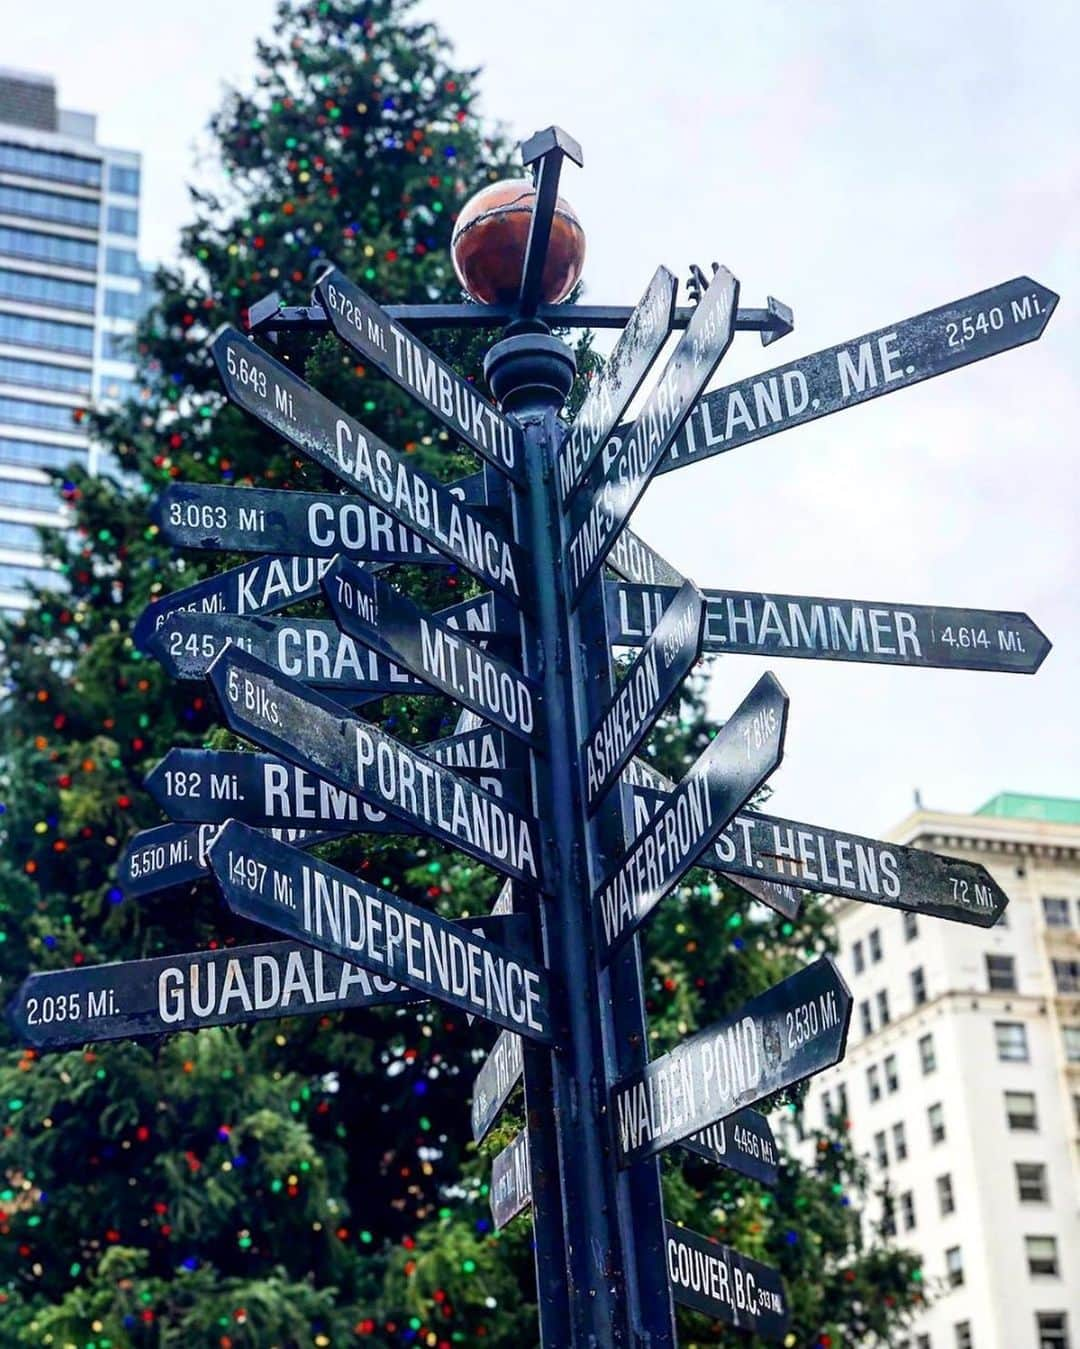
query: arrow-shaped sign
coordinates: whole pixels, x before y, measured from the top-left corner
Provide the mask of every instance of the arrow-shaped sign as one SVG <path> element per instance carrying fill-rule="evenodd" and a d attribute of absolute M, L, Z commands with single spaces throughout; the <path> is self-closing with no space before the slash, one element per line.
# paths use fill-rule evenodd
<path fill-rule="evenodd" d="M 502 872 L 542 886 L 540 840 L 536 822 L 365 721 L 355 717 L 338 704 L 230 646 L 216 659 L 208 673 L 230 728 L 263 747 L 405 821 L 416 832 L 428 832 Z"/>
<path fill-rule="evenodd" d="M 786 918 L 793 919 L 800 913 L 802 893 L 789 884 L 744 873 L 737 875 L 720 867 L 717 860 L 717 844 L 702 853 L 697 865 L 717 871 L 729 885 L 764 904 Z M 655 812 L 658 794 L 668 795 L 677 785 L 644 760 L 634 757 L 621 775 L 623 786 L 630 794 L 629 804 L 631 829 L 630 841 L 636 838 Z M 647 792 L 635 793 L 632 788 L 649 788 Z"/>
<path fill-rule="evenodd" d="M 676 1047 L 618 1083 L 610 1095 L 617 1164 L 622 1168 L 651 1156 L 726 1117 L 839 1062 L 844 1053 L 853 999 L 832 958 L 825 956 L 751 1000 L 736 1013 L 685 1040 Z"/>
<path fill-rule="evenodd" d="M 228 614 L 211 615 L 181 611 L 173 613 L 149 641 L 148 650 L 174 679 L 201 680 L 220 652 L 230 644 L 249 653 L 270 666 L 309 685 L 349 693 L 361 692 L 374 695 L 430 693 L 429 686 L 380 654 L 359 645 L 330 619 L 279 619 L 257 616 L 242 617 Z"/>
<path fill-rule="evenodd" d="M 782 1279 L 778 1271 L 735 1250 L 670 1222 L 665 1222 L 665 1253 L 672 1295 L 675 1301 L 740 1330 L 754 1333 L 767 1340 L 780 1341 L 786 1335 L 791 1315 Z"/>
<path fill-rule="evenodd" d="M 509 1031 L 502 1031 L 479 1070 L 474 1082 L 471 1110 L 471 1128 L 474 1142 L 480 1143 L 493 1126 L 523 1073 L 523 1049 L 521 1037 Z"/>
<path fill-rule="evenodd" d="M 541 1043 L 552 1042 L 546 973 L 526 960 L 462 927 L 287 845 L 275 843 L 245 825 L 232 820 L 223 827 L 209 849 L 212 869 L 231 911 L 396 982 Z"/>
<path fill-rule="evenodd" d="M 704 652 L 850 661 L 933 668 L 952 668 L 1032 674 L 1038 669 L 1051 647 L 1047 638 L 1025 613 L 804 596 L 705 589 L 706 609 Z M 609 641 L 614 645 L 640 646 L 648 638 L 677 592 L 671 585 L 642 585 L 621 581 L 607 584 L 605 602 Z"/>
<path fill-rule="evenodd" d="M 461 378 L 416 337 L 391 319 L 375 302 L 335 268 L 322 275 L 314 290 L 336 335 L 393 380 L 489 462 L 523 485 L 526 480 L 521 442 L 516 425 L 489 403 L 474 386 Z"/>
<path fill-rule="evenodd" d="M 732 341 L 739 283 L 726 267 L 718 269 L 629 434 L 607 466 L 598 460 L 578 493 L 571 516 L 571 530 L 565 553 L 571 603 L 576 605 L 588 580 L 595 574 L 675 438 L 696 400 Z"/>
<path fill-rule="evenodd" d="M 500 1230 L 508 1224 L 511 1219 L 526 1208 L 532 1201 L 531 1178 L 527 1130 L 522 1130 L 493 1160 L 489 1199 L 493 1219 L 496 1230 Z"/>
<path fill-rule="evenodd" d="M 325 1014 L 333 1010 L 423 1001 L 423 995 L 306 945 L 285 941 L 37 973 L 25 979 L 7 1011 L 16 1040 L 42 1050 L 58 1050 L 93 1042 L 167 1034 L 293 1015 Z"/>
<path fill-rule="evenodd" d="M 575 488 L 581 482 L 618 423 L 671 331 L 679 280 L 662 265 L 657 270 L 629 319 L 615 347 L 600 373 L 595 376 L 558 455 L 558 484 L 561 504 L 565 508 Z"/>
<path fill-rule="evenodd" d="M 143 609 L 132 630 L 133 641 L 140 650 L 146 651 L 153 634 L 160 629 L 171 614 L 184 611 L 206 614 L 222 614 L 257 615 L 270 613 L 321 595 L 321 577 L 331 560 L 281 555 L 262 558 L 227 570 L 153 600 Z"/>
<path fill-rule="evenodd" d="M 625 674 L 598 721 L 585 740 L 581 761 L 588 810 L 594 812 L 629 760 L 635 754 L 683 680 L 699 659 L 705 619 L 704 597 L 689 580 L 680 589 L 643 648 Z"/>
<path fill-rule="evenodd" d="M 642 539 L 626 527 L 620 533 L 605 560 L 607 566 L 623 580 L 645 586 L 669 586 L 678 588 L 685 582 L 685 578 Z"/>
<path fill-rule="evenodd" d="M 750 811 L 739 812 L 697 864 L 722 873 L 791 883 L 803 889 L 845 897 L 982 927 L 994 926 L 1008 905 L 1007 896 L 987 870 L 980 864 L 923 850 Z M 635 786 L 635 796 L 640 803 L 642 828 L 668 800 L 668 793 Z"/>
<path fill-rule="evenodd" d="M 171 823 L 137 832 L 126 844 L 117 862 L 116 871 L 117 880 L 125 898 L 138 899 L 177 886 L 194 883 L 210 874 L 207 846 L 217 831 L 213 824 L 182 824 Z M 338 836 L 340 830 L 271 829 L 271 836 L 292 845 L 305 848 Z"/>
<path fill-rule="evenodd" d="M 669 472 L 680 465 L 715 455 L 1038 339 L 1043 333 L 1059 297 L 1032 279 L 1023 276 L 709 393 L 696 406 L 657 473 Z M 628 423 L 615 434 L 622 439 L 633 431 Z"/>
<path fill-rule="evenodd" d="M 598 944 L 605 964 L 674 886 L 781 761 L 789 699 L 773 675 L 766 672 L 701 755 L 625 856 L 600 886 L 594 899 Z"/>
<path fill-rule="evenodd" d="M 460 502 L 448 489 L 425 475 L 370 431 L 233 328 L 224 328 L 211 345 L 227 397 L 308 456 L 464 568 L 519 605 L 531 608 L 532 598 L 521 579 L 529 574 L 529 563 L 521 548 L 500 534 L 487 517 Z"/>
<path fill-rule="evenodd" d="M 304 556 L 332 557 L 340 553 L 360 561 L 390 564 L 447 564 L 443 554 L 380 507 L 354 494 L 324 493 L 174 482 L 168 485 L 154 503 L 150 514 L 166 540 L 177 547 L 247 553 L 294 553 Z"/>
<path fill-rule="evenodd" d="M 146 777 L 143 784 L 164 813 L 179 823 L 222 823 L 230 817 L 257 827 L 360 833 L 405 833 L 416 827 L 306 770 L 271 754 L 173 747 Z M 493 795 L 515 803 L 520 799 L 519 785 L 502 766 L 502 733 L 493 728 L 420 745 L 416 752 L 449 767 Z"/>
<path fill-rule="evenodd" d="M 543 721 L 540 690 L 535 683 L 504 662 L 468 640 L 388 584 L 341 557 L 330 566 L 322 583 L 337 624 L 351 637 L 411 671 L 425 684 L 446 694 L 534 748 L 543 742 Z"/>
<path fill-rule="evenodd" d="M 746 1109 L 738 1111 L 698 1132 L 682 1139 L 681 1146 L 695 1155 L 725 1167 L 769 1186 L 776 1185 L 778 1177 L 778 1155 L 775 1140 L 767 1118 L 757 1111 Z"/>

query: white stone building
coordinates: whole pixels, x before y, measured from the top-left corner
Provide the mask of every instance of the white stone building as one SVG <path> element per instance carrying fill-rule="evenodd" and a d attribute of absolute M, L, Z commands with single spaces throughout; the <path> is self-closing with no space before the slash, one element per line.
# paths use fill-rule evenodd
<path fill-rule="evenodd" d="M 864 903 L 837 900 L 839 963 L 855 1001 L 846 1058 L 811 1084 L 805 1119 L 816 1126 L 828 1110 L 845 1113 L 856 1149 L 868 1156 L 875 1185 L 889 1184 L 896 1243 L 921 1252 L 927 1287 L 937 1295 L 897 1349 L 1080 1349 L 1080 801 L 1002 794 L 971 816 L 916 810 L 890 835 L 892 840 L 982 862 L 1011 899 L 1003 921 L 989 930 L 892 911 Z"/>

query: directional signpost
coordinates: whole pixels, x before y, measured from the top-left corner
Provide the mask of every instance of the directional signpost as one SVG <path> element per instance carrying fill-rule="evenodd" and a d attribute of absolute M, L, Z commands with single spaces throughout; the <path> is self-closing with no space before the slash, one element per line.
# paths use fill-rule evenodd
<path fill-rule="evenodd" d="M 166 1034 L 265 1019 L 423 1000 L 423 995 L 299 942 L 286 941 L 32 974 L 20 988 L 10 1014 L 22 1040 L 38 1049 L 64 1049 L 92 1042 Z"/>
<path fill-rule="evenodd" d="M 740 283 L 724 268 L 718 270 L 632 428 L 609 465 L 595 464 L 595 470 L 579 488 L 572 509 L 572 530 L 566 552 L 571 599 L 576 604 L 587 581 L 596 573 L 686 419 L 692 407 L 732 341 Z"/>
<path fill-rule="evenodd" d="M 617 1084 L 611 1094 L 611 1112 L 617 1161 L 620 1166 L 632 1165 L 736 1112 L 835 1064 L 843 1057 L 853 1000 L 832 958 L 824 957 L 747 1003 L 739 1012 L 681 1042 L 675 1049 L 651 1062 L 643 1072 Z"/>
<path fill-rule="evenodd" d="M 171 483 L 158 498 L 151 514 L 165 537 L 174 546 L 246 553 L 280 553 L 289 549 L 308 557 L 332 557 L 340 553 L 358 560 L 383 563 L 447 564 L 443 554 L 376 504 L 347 494 L 307 493 L 270 489 L 245 489 L 216 485 Z"/>
<path fill-rule="evenodd" d="M 214 341 L 212 350 L 229 398 L 364 497 L 494 589 L 526 608 L 530 600 L 523 583 L 527 560 L 519 545 L 507 539 L 487 518 L 459 501 L 448 489 L 423 474 L 367 429 L 234 329 L 225 328 Z"/>
<path fill-rule="evenodd" d="M 336 560 L 324 577 L 323 583 L 332 612 L 341 628 L 356 640 L 412 671 L 421 682 L 440 690 L 464 706 L 532 746 L 542 744 L 543 722 L 539 691 L 534 683 L 412 602 L 393 587 L 344 559 Z"/>
<path fill-rule="evenodd" d="M 1018 613 L 786 595 L 705 590 L 706 620 L 703 650 L 707 652 L 852 661 L 898 665 L 1035 674 L 1050 649 L 1049 641 L 1026 614 Z M 638 585 L 620 581 L 607 586 L 608 639 L 615 645 L 640 646 L 649 638 L 678 592 L 672 586 Z"/>
<path fill-rule="evenodd" d="M 529 1163 L 528 1133 L 523 1130 L 493 1160 L 489 1199 L 493 1219 L 496 1230 L 502 1229 L 514 1217 L 525 1209 L 532 1202 L 532 1190 Z"/>
<path fill-rule="evenodd" d="M 524 484 L 525 478 L 520 433 L 516 424 L 486 400 L 475 387 L 461 378 L 412 334 L 398 324 L 336 268 L 324 274 L 315 289 L 335 334 L 397 383 L 485 459 L 513 479 Z"/>
<path fill-rule="evenodd" d="M 774 676 L 766 673 L 719 732 L 597 893 L 598 940 L 604 961 L 638 928 L 656 905 L 675 886 L 735 814 L 781 762 L 789 701 Z"/>
<path fill-rule="evenodd" d="M 767 1118 L 754 1110 L 739 1110 L 726 1118 L 682 1139 L 681 1147 L 697 1156 L 716 1163 L 766 1185 L 776 1185 L 778 1177 L 778 1149 Z"/>
<path fill-rule="evenodd" d="M 657 473 L 668 472 L 692 460 L 706 458 L 1017 347 L 1040 338 L 1057 304 L 1058 295 L 1026 277 L 1020 277 L 709 393 L 699 403 Z"/>
<path fill-rule="evenodd" d="M 782 1158 L 766 1117 L 751 1108 L 842 1058 L 853 1001 L 832 959 L 820 958 L 654 1058 L 645 998 L 649 915 L 696 865 L 790 918 L 808 890 L 984 927 L 999 920 L 1008 898 L 981 865 L 759 812 L 752 798 L 782 761 L 788 700 L 773 674 L 764 674 L 677 784 L 636 755 L 703 652 L 1034 674 L 1051 644 L 1025 613 L 698 588 L 627 526 L 652 477 L 1039 338 L 1058 297 L 1025 277 L 704 394 L 737 329 L 774 339 L 793 327 L 784 305 L 740 311 L 738 282 L 727 268 L 693 272 L 692 308 L 675 309 L 676 277 L 659 266 L 636 307 L 552 305 L 543 290 L 563 160 L 583 162 L 574 138 L 552 126 L 521 147 L 537 189 L 514 303 L 380 307 L 335 266 L 319 278 L 313 306 L 282 310 L 275 295 L 250 305 L 253 334 L 333 332 L 359 377 L 380 371 L 484 462 L 457 483 L 439 483 L 236 328 L 223 328 L 210 343 L 226 398 L 343 484 L 336 494 L 172 482 L 152 507 L 155 525 L 177 548 L 262 555 L 148 602 L 131 637 L 178 679 L 209 681 L 228 727 L 260 751 L 173 747 L 145 783 L 170 821 L 132 836 L 117 862 L 124 896 L 139 901 L 213 877 L 226 901 L 222 948 L 29 975 L 8 1009 L 16 1036 L 40 1050 L 331 1011 L 436 1000 L 500 1029 L 473 1082 L 470 1124 L 478 1145 L 515 1110 L 521 1083 L 526 1123 L 493 1161 L 489 1194 L 496 1229 L 531 1207 L 542 1349 L 675 1349 L 674 1303 L 773 1342 L 788 1336 L 792 1311 L 778 1271 L 666 1220 L 658 1161 L 723 1167 L 762 1185 L 776 1185 Z M 450 921 L 311 852 L 374 832 L 427 836 L 507 877 L 491 916 Z M 508 325 L 484 361 L 493 402 L 416 338 L 413 328 L 499 326 Z M 547 324 L 624 328 L 570 426 L 557 419 L 575 379 L 575 358 Z M 441 698 L 456 733 L 416 747 L 391 734 L 388 694 Z M 465 600 L 432 614 L 387 580 L 390 567 L 458 567 Z M 281 934 L 278 941 L 235 947 L 231 917 Z M 617 681 L 613 648 L 640 648 Z M 810 1343 L 819 1328 L 796 1323 L 791 1340 Z M 384 727 L 340 700 L 388 715 Z M 617 425 L 642 392 L 637 420 Z"/>
<path fill-rule="evenodd" d="M 871 903 L 983 927 L 994 926 L 1007 906 L 1007 896 L 983 865 L 962 859 L 944 857 L 926 850 L 804 824 L 748 810 L 735 816 L 711 850 L 700 858 L 700 865 L 732 875 L 791 882 L 803 889 L 855 898 Z M 637 787 L 634 792 L 644 808 L 643 827 L 668 801 L 670 794 Z"/>
<path fill-rule="evenodd" d="M 629 320 L 604 368 L 597 374 L 558 455 L 560 501 L 564 507 L 608 440 L 670 333 L 678 284 L 676 277 L 665 267 L 660 266 Z"/>
<path fill-rule="evenodd" d="M 190 825 L 173 823 L 141 831 L 128 841 L 118 859 L 116 869 L 117 881 L 125 897 L 129 899 L 141 898 L 180 886 L 193 884 L 210 874 L 208 846 L 217 831 L 216 826 L 209 824 Z M 306 848 L 340 835 L 338 830 L 271 829 L 271 836 L 294 846 Z"/>
<path fill-rule="evenodd" d="M 586 741 L 584 755 L 586 797 L 590 810 L 595 810 L 646 736 L 699 657 L 704 625 L 704 599 L 693 582 L 686 582 L 666 611 L 644 647 L 626 673 L 609 707 Z"/>
<path fill-rule="evenodd" d="M 553 1039 L 548 988 L 544 972 L 513 953 L 419 907 L 284 844 L 274 842 L 249 827 L 233 821 L 226 824 L 209 847 L 211 865 L 228 907 L 235 913 L 439 1000 L 545 1044 Z"/>
<path fill-rule="evenodd" d="M 786 1295 L 778 1271 L 729 1248 L 669 1222 L 666 1226 L 666 1256 L 673 1297 L 680 1303 L 741 1330 L 756 1333 L 767 1339 L 781 1340 L 791 1320 Z"/>
<path fill-rule="evenodd" d="M 349 714 L 344 708 L 230 646 L 215 660 L 208 675 L 231 729 L 411 825 L 416 832 L 429 833 L 509 875 L 538 884 L 542 883 L 541 844 L 536 822 L 372 725 Z"/>

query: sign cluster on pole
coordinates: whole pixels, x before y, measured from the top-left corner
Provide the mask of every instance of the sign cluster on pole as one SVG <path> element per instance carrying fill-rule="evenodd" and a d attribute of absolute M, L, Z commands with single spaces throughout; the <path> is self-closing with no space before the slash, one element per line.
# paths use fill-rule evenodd
<path fill-rule="evenodd" d="M 792 1316 L 778 1271 L 664 1219 L 655 1157 L 678 1144 L 688 1165 L 715 1164 L 771 1186 L 782 1160 L 767 1118 L 751 1107 L 841 1060 L 853 1001 L 833 960 L 821 958 L 650 1060 L 639 948 L 649 917 L 697 866 L 791 917 L 808 890 L 986 927 L 999 919 L 1008 900 L 980 865 L 761 813 L 754 798 L 782 761 L 789 699 L 772 673 L 762 675 L 677 783 L 638 758 L 663 713 L 705 652 L 1033 674 L 1050 646 L 1027 614 L 697 588 L 627 527 L 653 477 L 1040 337 L 1058 297 L 1024 277 L 706 394 L 738 328 L 764 329 L 738 309 L 739 280 L 718 266 L 658 374 L 653 373 L 675 324 L 676 277 L 659 266 L 571 426 L 555 420 L 573 374 L 573 357 L 545 334 L 518 332 L 491 350 L 488 374 L 504 405 L 498 408 L 335 267 L 315 285 L 322 323 L 481 458 L 480 472 L 457 483 L 439 483 L 236 328 L 223 328 L 210 345 L 227 399 L 341 481 L 339 494 L 170 483 L 154 506 L 154 519 L 176 547 L 259 555 L 148 605 L 132 636 L 177 679 L 209 681 L 228 727 L 253 750 L 171 749 L 145 783 L 169 821 L 132 837 L 118 862 L 123 892 L 139 900 L 212 876 L 230 912 L 278 935 L 275 942 L 29 975 L 9 1010 L 20 1040 L 42 1049 L 343 1009 L 435 1000 L 500 1029 L 472 1087 L 472 1139 L 482 1144 L 523 1084 L 527 1122 L 494 1159 L 489 1196 L 497 1229 L 532 1206 L 543 1347 L 629 1346 L 645 1326 L 654 1349 L 675 1345 L 672 1302 L 769 1339 L 782 1339 Z M 492 915 L 452 921 L 311 854 L 327 840 L 382 832 L 430 837 L 508 878 Z M 519 306 L 533 324 L 561 161 L 582 157 L 573 139 L 554 127 L 526 144 L 539 187 Z M 443 697 L 462 713 L 453 736 L 412 747 L 364 713 L 397 692 Z M 396 588 L 391 568 L 411 564 L 461 567 L 482 593 L 433 614 Z M 614 1062 L 595 1052 L 602 1043 L 638 1046 Z M 612 651 L 638 649 L 618 679 Z M 324 617 L 281 613 L 323 601 Z M 476 317 L 439 305 L 440 320 Z M 618 424 L 643 390 L 638 417 Z"/>

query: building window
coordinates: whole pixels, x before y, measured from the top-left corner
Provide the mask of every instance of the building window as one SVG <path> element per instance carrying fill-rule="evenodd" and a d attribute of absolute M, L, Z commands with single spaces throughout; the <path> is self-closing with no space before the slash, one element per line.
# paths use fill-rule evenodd
<path fill-rule="evenodd" d="M 1045 1163 L 1025 1163 L 1017 1162 L 1015 1168 L 1019 1201 L 1023 1203 L 1039 1203 L 1048 1201 L 1047 1177 Z"/>
<path fill-rule="evenodd" d="M 895 1236 L 897 1231 L 895 1215 L 895 1202 L 890 1194 L 886 1193 L 883 1198 L 883 1210 L 881 1224 L 882 1235 L 890 1238 Z"/>
<path fill-rule="evenodd" d="M 94 334 L 92 327 L 58 321 L 0 312 L 0 342 L 44 348 L 84 355 L 92 355 Z"/>
<path fill-rule="evenodd" d="M 924 1075 L 929 1075 L 936 1070 L 936 1056 L 932 1034 L 928 1033 L 919 1039 L 918 1046 L 921 1067 Z"/>
<path fill-rule="evenodd" d="M 879 1071 L 877 1065 L 872 1065 L 867 1070 L 867 1082 L 869 1098 L 872 1104 L 881 1098 L 881 1089 Z"/>
<path fill-rule="evenodd" d="M 0 396 L 0 421 L 15 424 L 62 431 L 72 432 L 76 430 L 72 407 L 38 402 L 4 396 Z"/>
<path fill-rule="evenodd" d="M 915 939 L 917 935 L 917 915 L 909 911 L 904 911 L 902 916 L 904 939 L 910 941 Z"/>
<path fill-rule="evenodd" d="M 97 267 L 97 246 L 93 243 L 7 226 L 0 226 L 0 253 L 13 257 L 95 271 Z"/>
<path fill-rule="evenodd" d="M 914 1006 L 919 1006 L 925 1003 L 927 999 L 925 976 L 923 967 L 919 966 L 911 971 L 910 978 Z"/>
<path fill-rule="evenodd" d="M 1080 960 L 1068 960 L 1054 959 L 1052 962 L 1055 985 L 1058 993 L 1071 994 L 1080 993 Z"/>
<path fill-rule="evenodd" d="M 0 436 L 0 462 L 38 467 L 65 468 L 73 462 L 85 467 L 88 459 L 87 449 L 80 447 L 62 446 Z"/>
<path fill-rule="evenodd" d="M 886 1135 L 883 1130 L 874 1134 L 874 1146 L 875 1158 L 879 1166 L 884 1168 L 888 1166 L 889 1162 Z"/>
<path fill-rule="evenodd" d="M 126 166 L 114 163 L 109 165 L 108 174 L 108 191 L 130 196 L 138 196 L 140 189 L 140 170 L 135 167 Z"/>
<path fill-rule="evenodd" d="M 0 356 L 0 383 L 31 385 L 36 387 L 66 391 L 83 395 L 90 395 L 90 370 L 56 365 L 50 363 Z"/>
<path fill-rule="evenodd" d="M 973 1339 L 969 1321 L 964 1321 L 955 1323 L 954 1327 L 955 1339 L 955 1349 L 973 1349 Z"/>
<path fill-rule="evenodd" d="M 951 1175 L 945 1174 L 936 1178 L 936 1186 L 940 1215 L 947 1216 L 955 1211 L 955 1203 Z"/>
<path fill-rule="evenodd" d="M 39 552 L 41 548 L 41 538 L 37 526 L 0 521 L 0 548 Z"/>
<path fill-rule="evenodd" d="M 112 205 L 108 205 L 106 230 L 111 233 L 134 237 L 138 232 L 138 214 L 136 210 Z"/>
<path fill-rule="evenodd" d="M 1067 1025 L 1062 1028 L 1066 1059 L 1070 1063 L 1080 1063 L 1080 1025 Z"/>
<path fill-rule="evenodd" d="M 62 280 L 27 272 L 0 269 L 0 297 L 26 303 L 47 305 L 89 312 L 94 312 L 95 285 L 82 282 Z"/>
<path fill-rule="evenodd" d="M 856 974 L 861 974 L 865 968 L 865 960 L 863 948 L 861 940 L 853 943 L 852 950 L 853 966 Z"/>
<path fill-rule="evenodd" d="M 1038 1341 L 1038 1349 L 1070 1349 L 1066 1313 L 1062 1312 L 1040 1312 L 1036 1314 Z"/>
<path fill-rule="evenodd" d="M 928 1117 L 929 1131 L 932 1144 L 938 1144 L 944 1141 L 946 1135 L 943 1108 L 942 1103 L 935 1103 L 928 1108 Z"/>
<path fill-rule="evenodd" d="M 0 170 L 27 176 L 44 178 L 91 187 L 99 187 L 101 183 L 101 165 L 100 161 L 54 151 L 42 150 L 10 143 L 0 143 Z"/>
<path fill-rule="evenodd" d="M 824 1125 L 827 1127 L 832 1116 L 832 1105 L 830 1093 L 827 1090 L 822 1092 L 822 1112 Z"/>
<path fill-rule="evenodd" d="M 868 1000 L 862 1000 L 859 1005 L 860 1022 L 863 1035 L 868 1037 L 873 1031 L 871 1008 Z"/>
<path fill-rule="evenodd" d="M 998 1060 L 1005 1062 L 1029 1062 L 1029 1053 L 1026 1026 L 1019 1022 L 994 1022 L 994 1029 Z"/>
<path fill-rule="evenodd" d="M 946 1250 L 945 1255 L 947 1277 L 950 1287 L 956 1287 L 963 1285 L 964 1279 L 962 1253 L 959 1245 Z"/>
<path fill-rule="evenodd" d="M 10 215 L 21 216 L 96 230 L 99 220 L 99 201 L 67 196 L 4 185 L 0 185 L 0 212 Z"/>
<path fill-rule="evenodd" d="M 882 958 L 882 945 L 880 929 L 874 929 L 868 935 L 868 947 L 871 963 L 878 963 Z"/>
<path fill-rule="evenodd" d="M 128 277 L 137 277 L 139 273 L 139 263 L 136 253 L 131 250 L 109 245 L 106 249 L 106 271 L 113 275 Z"/>
<path fill-rule="evenodd" d="M 889 1093 L 894 1093 L 899 1087 L 899 1081 L 897 1064 L 897 1060 L 895 1054 L 889 1054 L 884 1061 L 884 1071 L 886 1086 Z"/>
<path fill-rule="evenodd" d="M 888 994 L 887 990 L 881 989 L 876 995 L 876 999 L 879 1022 L 881 1026 L 888 1024 L 891 1018 L 890 1017 Z"/>
<path fill-rule="evenodd" d="M 892 1130 L 894 1151 L 897 1161 L 902 1161 L 906 1159 L 908 1154 L 905 1126 L 903 1122 L 899 1122 L 894 1125 Z"/>
<path fill-rule="evenodd" d="M 1038 1127 L 1035 1095 L 1031 1092 L 1009 1091 L 1004 1093 L 1008 1126 L 1011 1131 L 1035 1131 Z"/>
<path fill-rule="evenodd" d="M 1017 985 L 1014 957 L 1007 955 L 986 955 L 986 967 L 988 987 L 991 991 L 1017 991 Z"/>
<path fill-rule="evenodd" d="M 1029 1273 L 1033 1276 L 1058 1276 L 1060 1272 L 1059 1268 L 1056 1236 L 1025 1236 L 1025 1249 Z"/>
<path fill-rule="evenodd" d="M 107 317 L 127 319 L 135 319 L 139 312 L 139 296 L 136 292 L 107 289 L 105 297 L 105 313 Z"/>
<path fill-rule="evenodd" d="M 1070 902 L 1067 898 L 1043 897 L 1042 902 L 1045 923 L 1048 928 L 1069 928 L 1071 924 Z"/>
<path fill-rule="evenodd" d="M 102 336 L 102 357 L 106 359 L 130 362 L 134 359 L 135 351 L 135 339 L 132 333 L 121 333 L 105 332 Z"/>
<path fill-rule="evenodd" d="M 0 564 L 0 589 L 23 591 L 27 583 L 48 590 L 67 590 L 67 582 L 63 574 L 53 568 L 7 564 Z"/>
<path fill-rule="evenodd" d="M 62 504 L 57 484 L 52 483 L 34 483 L 0 478 L 0 505 L 19 507 L 54 512 L 61 510 Z"/>
<path fill-rule="evenodd" d="M 913 1192 L 909 1190 L 900 1195 L 900 1204 L 904 1231 L 912 1231 L 916 1225 L 915 1205 Z"/>
<path fill-rule="evenodd" d="M 837 1105 L 838 1115 L 842 1118 L 846 1118 L 848 1114 L 848 1100 L 846 1083 L 840 1082 L 837 1086 Z"/>

